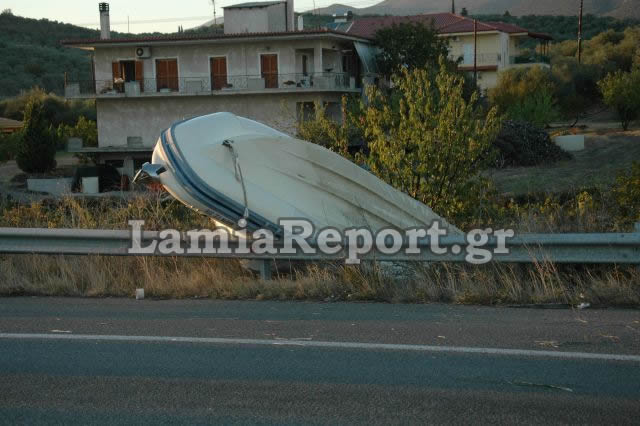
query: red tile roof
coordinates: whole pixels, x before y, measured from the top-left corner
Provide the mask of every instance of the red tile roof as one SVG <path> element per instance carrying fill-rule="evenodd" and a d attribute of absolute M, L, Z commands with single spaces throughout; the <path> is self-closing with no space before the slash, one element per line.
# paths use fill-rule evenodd
<path fill-rule="evenodd" d="M 75 46 L 87 46 L 103 44 L 136 43 L 167 42 L 223 40 L 248 38 L 269 37 L 290 37 L 312 35 L 329 35 L 346 36 L 352 38 L 366 39 L 367 38 L 356 34 L 326 29 L 312 29 L 308 30 L 284 32 L 252 33 L 245 33 L 227 34 L 219 33 L 205 34 L 201 33 L 197 34 L 182 34 L 164 35 L 143 37 L 123 38 L 101 39 L 70 39 L 61 41 L 62 45 Z"/>
<path fill-rule="evenodd" d="M 426 25 L 433 25 L 436 31 L 442 34 L 461 33 L 469 33 L 474 31 L 474 26 L 473 19 L 466 17 L 450 13 L 437 13 L 408 16 L 393 16 L 375 17 L 356 19 L 347 31 L 350 34 L 373 39 L 378 30 L 384 28 L 389 27 L 395 24 L 408 23 L 422 23 Z M 516 25 L 500 22 L 488 22 L 478 21 L 478 32 L 499 31 L 507 33 L 524 33 L 536 38 L 553 39 L 546 34 L 534 33 Z"/>

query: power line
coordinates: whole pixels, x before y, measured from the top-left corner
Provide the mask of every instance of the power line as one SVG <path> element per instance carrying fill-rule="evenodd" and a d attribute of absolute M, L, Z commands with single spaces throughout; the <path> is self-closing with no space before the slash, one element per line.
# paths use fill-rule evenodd
<path fill-rule="evenodd" d="M 193 21 L 207 19 L 211 18 L 210 14 L 205 16 L 190 17 L 180 18 L 161 18 L 142 20 L 118 21 L 112 21 L 110 25 L 118 25 L 137 24 L 167 23 L 184 22 L 189 21 Z M 86 23 L 74 24 L 80 26 L 86 26 L 93 27 L 101 25 L 96 22 L 92 23 Z"/>
<path fill-rule="evenodd" d="M 578 64 L 582 63 L 581 62 L 582 50 L 582 34 L 583 12 L 583 0 L 581 0 L 580 3 L 579 19 L 578 40 Z"/>

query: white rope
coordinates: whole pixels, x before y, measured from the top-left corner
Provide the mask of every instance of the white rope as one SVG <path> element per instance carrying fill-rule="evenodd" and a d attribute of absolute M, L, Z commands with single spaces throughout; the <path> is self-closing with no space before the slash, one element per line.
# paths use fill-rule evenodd
<path fill-rule="evenodd" d="M 248 200 L 245 183 L 243 177 L 238 155 L 233 146 L 233 140 L 224 140 L 223 145 L 229 149 L 232 155 L 234 162 L 234 171 L 236 180 L 241 183 L 243 193 L 244 201 L 244 208 L 245 206 L 243 217 L 238 221 L 238 225 L 243 228 L 247 226 L 247 220 L 249 216 Z"/>

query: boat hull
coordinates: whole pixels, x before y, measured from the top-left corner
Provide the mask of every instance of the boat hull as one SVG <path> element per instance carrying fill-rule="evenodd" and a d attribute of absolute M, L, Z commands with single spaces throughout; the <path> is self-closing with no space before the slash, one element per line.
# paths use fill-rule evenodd
<path fill-rule="evenodd" d="M 341 230 L 354 227 L 366 227 L 375 232 L 384 228 L 404 229 L 430 226 L 436 219 L 451 233 L 459 233 L 457 229 L 438 216 L 428 207 L 390 186 L 362 168 L 323 147 L 296 139 L 256 122 L 228 113 L 217 113 L 177 123 L 163 133 L 154 150 L 152 163 L 165 169 L 159 176 L 160 181 L 170 194 L 192 209 L 212 217 L 218 225 L 235 229 L 244 218 L 249 232 L 262 227 L 280 234 L 279 219 L 303 218 L 312 222 L 316 231 L 329 226 Z"/>

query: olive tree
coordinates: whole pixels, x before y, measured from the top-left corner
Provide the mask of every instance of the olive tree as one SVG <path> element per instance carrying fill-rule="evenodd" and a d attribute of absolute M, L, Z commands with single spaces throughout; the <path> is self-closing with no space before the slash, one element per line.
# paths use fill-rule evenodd
<path fill-rule="evenodd" d="M 636 69 L 631 72 L 625 72 L 619 71 L 609 74 L 598 83 L 605 104 L 614 109 L 618 114 L 623 129 L 627 130 L 631 122 L 640 116 L 640 69 Z"/>
<path fill-rule="evenodd" d="M 359 155 L 361 159 L 373 173 L 388 183 L 431 207 L 439 214 L 453 220 L 475 205 L 485 183 L 478 174 L 491 162 L 491 146 L 502 125 L 494 107 L 485 113 L 478 104 L 477 92 L 467 101 L 463 95 L 464 87 L 464 78 L 449 69 L 441 57 L 439 71 L 434 79 L 432 73 L 425 69 L 404 70 L 393 78 L 394 90 L 390 93 L 386 93 L 375 87 L 369 87 L 367 95 L 369 102 L 361 108 L 362 116 L 352 121 L 360 126 L 368 147 L 368 153 Z"/>

